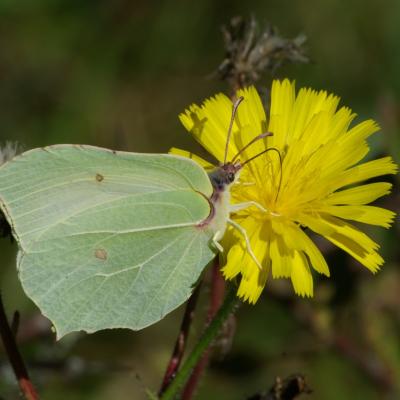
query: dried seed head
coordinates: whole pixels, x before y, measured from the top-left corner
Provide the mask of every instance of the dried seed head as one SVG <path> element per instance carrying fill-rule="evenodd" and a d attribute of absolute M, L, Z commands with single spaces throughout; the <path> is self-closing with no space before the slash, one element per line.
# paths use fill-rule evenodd
<path fill-rule="evenodd" d="M 305 63 L 309 62 L 309 58 L 305 55 L 305 51 L 303 46 L 306 41 L 306 37 L 301 34 L 293 39 L 286 39 L 280 36 L 276 28 L 269 26 L 260 31 L 258 24 L 253 16 L 247 19 L 240 17 L 236 17 L 232 18 L 229 24 L 222 27 L 222 31 L 225 44 L 226 56 L 218 68 L 218 74 L 222 80 L 228 80 L 231 86 L 236 89 L 245 86 L 253 84 L 258 80 L 263 72 L 268 71 L 274 74 L 279 67 L 286 62 L 299 63 Z"/>

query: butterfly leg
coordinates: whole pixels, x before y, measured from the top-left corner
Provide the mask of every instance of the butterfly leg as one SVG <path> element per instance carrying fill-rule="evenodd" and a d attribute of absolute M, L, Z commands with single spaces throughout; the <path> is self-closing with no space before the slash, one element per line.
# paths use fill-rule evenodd
<path fill-rule="evenodd" d="M 230 213 L 237 212 L 250 207 L 254 206 L 258 208 L 260 210 L 264 212 L 268 212 L 268 210 L 258 203 L 254 201 L 250 201 L 246 202 L 235 204 L 230 205 L 229 208 Z"/>
<path fill-rule="evenodd" d="M 220 231 L 217 231 L 212 238 L 212 242 L 213 244 L 219 252 L 223 253 L 224 251 L 223 247 L 222 246 L 218 241 L 219 240 L 221 235 L 220 236 Z"/>
<path fill-rule="evenodd" d="M 250 241 L 246 231 L 243 227 L 232 220 L 228 218 L 227 222 L 241 233 L 245 240 L 246 246 L 246 248 L 249 254 L 256 264 L 261 271 L 262 267 L 260 263 L 254 253 L 251 247 Z"/>

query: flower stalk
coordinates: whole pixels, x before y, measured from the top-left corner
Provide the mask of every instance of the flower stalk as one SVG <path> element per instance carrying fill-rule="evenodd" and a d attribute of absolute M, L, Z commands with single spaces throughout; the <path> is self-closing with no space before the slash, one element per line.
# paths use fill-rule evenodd
<path fill-rule="evenodd" d="M 225 281 L 220 271 L 219 257 L 216 257 L 211 271 L 211 287 L 209 303 L 209 307 L 205 323 L 205 327 L 207 327 L 215 316 L 222 304 L 225 292 Z M 205 351 L 193 370 L 182 392 L 182 400 L 191 400 L 197 388 L 199 382 L 208 364 L 211 351 L 210 347 L 205 350 Z"/>
<path fill-rule="evenodd" d="M 187 381 L 193 369 L 198 363 L 207 349 L 217 336 L 223 324 L 234 310 L 237 304 L 236 289 L 232 287 L 227 292 L 226 296 L 222 305 L 215 316 L 205 330 L 203 334 L 173 380 L 160 399 L 163 400 L 174 400 L 179 393 L 182 387 Z"/>
<path fill-rule="evenodd" d="M 179 367 L 182 361 L 187 342 L 192 321 L 194 317 L 196 307 L 202 284 L 200 283 L 195 289 L 186 306 L 180 329 L 178 336 L 176 340 L 175 346 L 168 364 L 161 387 L 159 391 L 159 395 L 161 396 L 174 378 Z"/>

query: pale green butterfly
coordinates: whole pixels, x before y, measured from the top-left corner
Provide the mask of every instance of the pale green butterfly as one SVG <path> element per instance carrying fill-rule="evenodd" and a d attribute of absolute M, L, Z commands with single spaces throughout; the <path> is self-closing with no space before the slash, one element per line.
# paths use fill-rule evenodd
<path fill-rule="evenodd" d="M 234 158 L 209 173 L 191 159 L 175 155 L 119 152 L 91 146 L 71 145 L 56 145 L 27 151 L 0 167 L 0 205 L 11 227 L 19 247 L 17 266 L 20 280 L 26 293 L 52 322 L 59 338 L 72 331 L 94 332 L 105 328 L 127 328 L 138 330 L 155 323 L 184 302 L 190 295 L 203 270 L 222 248 L 219 243 L 229 222 L 244 235 L 250 253 L 257 264 L 245 231 L 229 217 L 231 212 L 256 204 L 250 203 L 231 206 L 229 188 L 236 180 L 243 165 L 237 160 L 243 149 Z M 234 104 L 225 153 L 225 161 L 235 113 L 241 98 Z M 245 148 L 254 142 L 271 134 L 266 133 L 253 139 Z"/>

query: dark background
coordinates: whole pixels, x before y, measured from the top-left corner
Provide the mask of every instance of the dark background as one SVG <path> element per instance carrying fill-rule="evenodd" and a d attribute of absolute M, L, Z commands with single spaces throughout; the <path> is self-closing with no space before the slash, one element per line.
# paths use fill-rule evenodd
<path fill-rule="evenodd" d="M 171 145 L 198 151 L 198 147 L 179 123 L 177 115 L 192 102 L 199 102 L 219 91 L 229 92 L 227 84 L 210 77 L 224 57 L 220 27 L 234 15 L 255 16 L 262 27 L 268 22 L 278 27 L 282 36 L 292 38 L 303 32 L 308 38 L 307 47 L 312 63 L 285 66 L 276 72 L 275 77 L 295 79 L 298 87 L 309 86 L 334 92 L 363 119 L 375 118 L 383 128 L 372 141 L 372 157 L 390 154 L 399 162 L 400 86 L 400 2 L 395 0 L 358 0 L 347 2 L 338 0 L 202 1 L 153 1 L 1 0 L 0 8 L 0 142 L 17 141 L 24 149 L 56 143 L 84 143 L 138 152 L 167 152 Z M 286 282 L 270 282 L 257 306 L 244 305 L 237 314 L 237 330 L 231 351 L 225 358 L 221 355 L 215 358 L 198 391 L 198 399 L 243 399 L 272 385 L 276 376 L 303 373 L 313 391 L 309 399 L 400 399 L 400 284 L 398 238 L 399 225 L 389 229 L 366 229 L 381 245 L 386 264 L 376 277 L 339 251 L 321 242 L 332 272 L 331 280 L 316 277 L 316 294 L 312 300 L 296 299 Z M 32 377 L 44 399 L 70 400 L 143 399 L 147 388 L 157 390 L 177 333 L 182 311 L 177 311 L 158 324 L 141 332 L 107 331 L 91 335 L 73 334 L 56 343 L 45 321 L 37 316 L 37 310 L 22 292 L 15 271 L 16 246 L 3 239 L 0 243 L 1 265 L 0 286 L 8 312 L 18 309 L 22 314 L 20 340 Z M 5 355 L 0 351 L 0 395 L 5 399 L 19 398 Z M 396 189 L 394 194 L 379 203 L 393 210 L 398 209 L 399 195 Z M 258 83 L 261 88 L 270 86 L 271 75 L 266 74 Z M 201 315 L 206 311 L 206 289 L 198 310 Z M 193 331 L 198 334 L 202 329 L 199 324 Z"/>

